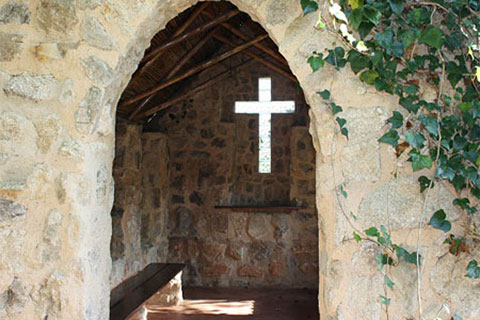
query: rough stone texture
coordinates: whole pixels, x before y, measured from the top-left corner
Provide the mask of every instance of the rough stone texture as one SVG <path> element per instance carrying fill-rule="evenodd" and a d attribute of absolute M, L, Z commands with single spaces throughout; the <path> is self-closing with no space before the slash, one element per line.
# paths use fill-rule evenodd
<path fill-rule="evenodd" d="M 99 114 L 102 107 L 103 97 L 103 91 L 97 87 L 92 87 L 88 89 L 87 94 L 84 99 L 80 102 L 79 108 L 75 114 L 76 126 L 77 129 L 80 133 L 87 134 L 91 132 L 96 122 L 98 114 Z"/>
<path fill-rule="evenodd" d="M 101 59 L 94 56 L 90 56 L 89 58 L 82 60 L 82 65 L 87 76 L 87 77 L 95 83 L 106 87 L 112 83 L 113 79 L 113 70 L 109 67 L 107 63 Z"/>
<path fill-rule="evenodd" d="M 115 40 L 109 35 L 100 21 L 96 17 L 88 15 L 83 20 L 81 26 L 82 36 L 85 41 L 90 45 L 104 50 L 112 50 L 118 46 Z"/>
<path fill-rule="evenodd" d="M 162 133 L 143 133 L 140 126 L 119 123 L 117 126 L 116 155 L 113 174 L 116 184 L 114 208 L 111 213 L 113 233 L 111 241 L 111 253 L 114 266 L 110 282 L 112 288 L 122 281 L 142 270 L 150 263 L 166 261 L 167 238 L 168 198 L 167 160 L 157 161 L 167 157 L 167 139 Z"/>
<path fill-rule="evenodd" d="M 50 115 L 45 117 L 34 123 L 38 135 L 36 143 L 40 151 L 44 153 L 48 152 L 52 144 L 56 142 L 59 137 L 60 131 L 61 130 L 60 123 L 58 116 L 54 115 Z"/>
<path fill-rule="evenodd" d="M 0 24 L 7 24 L 11 23 L 18 24 L 28 24 L 31 18 L 31 14 L 28 7 L 28 3 L 16 1 L 9 1 L 0 8 Z"/>
<path fill-rule="evenodd" d="M 78 20 L 73 2 L 72 0 L 42 0 L 37 2 L 38 4 L 36 15 L 37 15 L 37 22 L 39 27 L 48 33 L 55 32 L 65 33 L 73 28 L 78 22 Z"/>
<path fill-rule="evenodd" d="M 0 61 L 9 61 L 13 60 L 16 56 L 20 54 L 22 48 L 23 40 L 23 36 L 16 34 L 12 34 L 8 33 L 0 32 L 0 43 L 3 43 L 0 47 Z"/>
<path fill-rule="evenodd" d="M 10 200 L 4 199 L 0 199 L 0 223 L 10 222 L 26 216 L 27 212 L 27 209 L 23 206 Z"/>
<path fill-rule="evenodd" d="M 5 94 L 9 95 L 13 95 L 32 100 L 37 101 L 53 99 L 58 92 L 59 88 L 58 82 L 53 75 L 49 74 L 41 75 L 37 75 L 26 72 L 20 73 L 22 74 L 12 76 L 5 85 L 4 90 Z"/>
<path fill-rule="evenodd" d="M 25 51 L 8 61 L 1 61 L 0 90 L 0 188 L 1 198 L 24 206 L 29 213 L 16 220 L 0 226 L 0 318 L 12 320 L 37 319 L 108 319 L 109 276 L 112 270 L 110 251 L 113 186 L 110 178 L 100 204 L 96 198 L 96 179 L 99 168 L 112 168 L 115 135 L 103 135 L 95 130 L 96 116 L 89 120 L 88 135 L 78 131 L 75 119 L 80 103 L 86 113 L 100 109 L 103 99 L 95 100 L 99 106 L 89 109 L 83 100 L 92 84 L 84 73 L 81 60 L 93 55 L 98 56 L 112 68 L 115 79 L 104 94 L 109 107 L 99 111 L 112 110 L 154 35 L 181 11 L 199 2 L 195 0 L 160 1 L 156 0 L 134 1 L 105 0 L 95 10 L 83 9 L 83 3 L 97 2 L 58 0 L 33 0 L 13 3 L 28 3 L 32 22 L 18 25 L 17 17 L 8 24 L 1 24 L 2 32 L 11 33 L 18 28 L 25 44 L 33 47 L 45 43 L 59 43 L 58 49 L 70 47 L 62 59 L 42 59 Z M 301 267 L 319 250 L 319 309 L 324 319 L 359 319 L 376 320 L 384 315 L 372 304 L 382 292 L 371 288 L 377 285 L 374 257 L 369 256 L 363 267 L 352 265 L 353 256 L 363 248 L 351 241 L 351 230 L 345 231 L 337 242 L 337 230 L 342 230 L 345 218 L 340 205 L 358 215 L 360 203 L 364 207 L 374 195 L 380 201 L 385 201 L 378 194 L 380 189 L 398 184 L 392 174 L 395 166 L 392 148 L 380 146 L 380 176 L 366 172 L 359 168 L 363 180 L 356 180 L 352 169 L 341 158 L 358 149 L 357 163 L 368 163 L 368 157 L 357 144 L 376 140 L 385 132 L 385 120 L 398 105 L 396 100 L 362 83 L 347 68 L 338 73 L 329 65 L 314 74 L 306 61 L 314 50 L 321 52 L 338 40 L 330 33 L 312 28 L 318 18 L 316 14 L 303 15 L 297 1 L 231 0 L 234 4 L 261 24 L 277 44 L 298 79 L 310 109 L 310 131 L 316 151 L 316 202 L 319 220 L 318 241 L 292 247 L 299 261 L 279 259 L 285 249 L 283 237 L 293 232 L 302 237 L 315 232 L 315 216 L 308 212 L 289 215 L 289 219 L 299 219 L 305 226 L 283 233 L 283 222 L 272 221 L 272 233 L 278 237 L 253 246 L 246 230 L 249 214 L 242 213 L 226 215 L 215 212 L 200 213 L 198 222 L 194 216 L 191 238 L 170 238 L 169 244 L 172 254 L 186 252 L 193 262 L 210 257 L 198 252 L 204 247 L 196 241 L 203 229 L 224 242 L 228 234 L 237 240 L 224 246 L 220 255 L 246 265 L 261 265 L 264 272 L 280 270 L 283 263 L 289 270 Z M 447 254 L 448 246 L 440 246 L 440 252 L 435 251 L 444 240 L 442 232 L 426 227 L 422 235 L 422 245 L 427 263 L 423 268 L 423 302 L 426 318 L 434 318 L 444 304 L 467 320 L 478 320 L 478 282 L 469 282 L 464 276 L 464 269 L 470 258 L 480 259 L 472 253 L 457 258 Z M 189 202 L 191 190 L 182 195 L 178 190 L 191 184 L 206 186 L 214 173 L 220 175 L 213 180 L 219 186 L 234 182 L 233 176 L 227 174 L 234 158 L 232 153 L 222 152 L 222 141 L 212 139 L 221 138 L 227 143 L 235 133 L 234 127 L 228 123 L 217 126 L 221 137 L 204 138 L 195 132 L 205 128 L 189 126 L 191 134 L 205 144 L 204 150 L 197 146 L 194 154 L 186 153 L 177 155 L 187 160 L 177 163 L 185 168 L 184 162 L 208 162 L 204 157 L 227 159 L 228 166 L 217 167 L 206 164 L 197 168 L 198 176 L 175 180 L 172 194 L 186 206 L 198 206 Z M 57 262 L 42 264 L 40 247 L 51 210 L 58 210 L 62 217 L 60 258 Z M 62 130 L 61 145 L 44 154 L 38 150 L 34 122 L 53 113 L 59 117 Z M 401 268 L 396 281 L 407 293 L 393 298 L 390 313 L 401 319 L 412 319 L 412 275 Z M 350 141 L 334 133 L 337 127 L 328 107 L 316 92 L 326 88 L 330 89 L 336 102 L 344 108 L 343 116 L 347 119 Z M 81 22 L 87 14 L 103 25 L 94 40 L 107 38 L 109 52 L 84 43 Z M 50 84 L 56 78 L 63 86 L 65 79 L 72 79 L 75 96 L 58 102 Z M 393 232 L 394 241 L 414 249 L 416 245 L 415 231 L 401 226 Z M 449 189 L 438 189 L 424 217 L 430 216 L 434 207 L 451 201 Z M 343 182 L 347 185 L 348 199 L 338 200 L 335 190 Z M 370 201 L 374 221 L 363 220 L 364 225 L 377 224 L 380 209 Z M 398 178 L 416 179 L 403 161 Z M 238 274 L 237 269 L 225 268 L 215 260 L 216 272 Z M 113 264 L 113 274 L 124 276 L 125 264 Z M 114 129 L 113 118 L 104 117 L 102 128 Z M 16 292 L 13 306 L 5 302 L 9 292 Z M 211 283 L 226 284 L 229 276 L 219 276 Z M 269 256 L 267 265 L 249 258 Z M 412 194 L 404 186 L 401 197 L 408 198 Z M 215 198 L 229 200 L 229 191 Z M 191 269 L 185 273 L 194 276 L 201 270 Z M 205 206 L 209 199 L 197 190 Z M 394 212 L 398 209 L 384 204 L 384 209 Z M 223 120 L 232 122 L 233 116 L 226 114 Z M 79 43 L 76 49 L 62 43 Z M 30 81 L 39 83 L 38 87 L 27 85 Z M 242 88 L 240 81 L 231 91 Z M 122 227 L 139 228 L 134 223 Z M 10 122 L 13 113 L 19 121 Z M 172 170 L 177 162 L 171 156 Z M 444 312 L 439 318 L 450 320 Z M 212 93 L 219 103 L 223 98 Z M 11 129 L 12 136 L 2 136 Z M 3 0 L 2 8 L 10 1 Z M 53 77 L 40 75 L 48 72 Z"/>
<path fill-rule="evenodd" d="M 103 0 L 76 0 L 75 2 L 78 8 L 83 10 L 88 9 L 94 9 L 100 5 L 101 5 L 102 1 Z"/>

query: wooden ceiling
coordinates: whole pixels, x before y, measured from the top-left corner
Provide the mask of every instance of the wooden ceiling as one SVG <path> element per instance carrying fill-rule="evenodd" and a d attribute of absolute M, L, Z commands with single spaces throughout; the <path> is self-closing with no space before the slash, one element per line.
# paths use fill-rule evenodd
<path fill-rule="evenodd" d="M 195 93 L 205 89 L 230 76 L 233 69 L 240 68 L 248 62 L 252 60 L 262 64 L 292 81 L 297 81 L 289 69 L 286 61 L 279 53 L 277 47 L 259 24 L 255 23 L 247 14 L 241 12 L 228 1 L 219 2 L 201 2 L 185 11 L 168 23 L 165 29 L 156 34 L 120 100 L 117 113 L 119 117 L 139 122 L 144 122 L 148 119 L 155 116 L 157 112 L 189 98 Z M 191 83 L 199 73 L 220 63 L 225 65 L 225 71 L 220 72 L 208 80 L 193 87 Z M 227 63 L 230 58 L 241 53 L 243 63 L 232 66 Z"/>

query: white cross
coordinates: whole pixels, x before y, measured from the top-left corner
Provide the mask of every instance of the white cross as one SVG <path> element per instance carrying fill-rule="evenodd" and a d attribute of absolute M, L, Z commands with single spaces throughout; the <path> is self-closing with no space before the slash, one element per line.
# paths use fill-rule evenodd
<path fill-rule="evenodd" d="M 240 101 L 235 102 L 235 113 L 259 114 L 259 173 L 271 173 L 271 113 L 295 113 L 295 101 L 271 101 L 271 78 L 259 78 L 259 101 L 246 102 Z"/>

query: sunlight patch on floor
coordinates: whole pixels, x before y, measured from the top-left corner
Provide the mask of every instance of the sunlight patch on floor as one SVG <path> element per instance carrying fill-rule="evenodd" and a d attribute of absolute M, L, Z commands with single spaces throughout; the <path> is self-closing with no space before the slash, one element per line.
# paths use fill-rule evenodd
<path fill-rule="evenodd" d="M 238 301 L 218 300 L 190 300 L 186 299 L 182 304 L 178 306 L 159 308 L 150 308 L 148 312 L 152 314 L 159 313 L 168 313 L 172 312 L 181 314 L 194 315 L 202 314 L 205 315 L 219 315 L 244 316 L 253 315 L 255 301 L 253 300 Z"/>

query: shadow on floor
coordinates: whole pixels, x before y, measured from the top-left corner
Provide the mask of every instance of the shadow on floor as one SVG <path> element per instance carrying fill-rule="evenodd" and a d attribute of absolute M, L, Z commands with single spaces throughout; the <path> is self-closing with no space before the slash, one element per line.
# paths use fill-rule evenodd
<path fill-rule="evenodd" d="M 148 316 L 148 320 L 208 320 L 212 319 L 239 320 L 245 319 L 256 320 L 319 320 L 318 313 L 317 292 L 313 290 L 301 289 L 251 289 L 229 288 L 184 288 L 184 302 L 179 306 L 164 308 L 150 308 Z"/>

